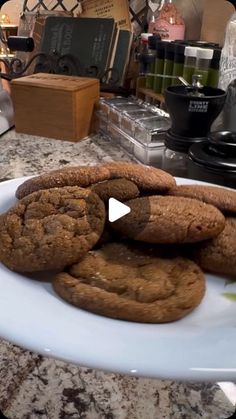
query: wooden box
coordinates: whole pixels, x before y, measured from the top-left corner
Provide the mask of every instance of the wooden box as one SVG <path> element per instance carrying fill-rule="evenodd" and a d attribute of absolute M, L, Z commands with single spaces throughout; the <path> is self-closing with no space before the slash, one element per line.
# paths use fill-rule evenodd
<path fill-rule="evenodd" d="M 64 140 L 75 141 L 81 140 L 89 134 L 94 105 L 99 99 L 99 81 L 96 79 L 76 77 L 50 74 L 39 73 L 33 75 L 24 77 L 14 80 L 11 84 L 13 104 L 15 113 L 15 123 L 16 131 L 22 133 Z"/>

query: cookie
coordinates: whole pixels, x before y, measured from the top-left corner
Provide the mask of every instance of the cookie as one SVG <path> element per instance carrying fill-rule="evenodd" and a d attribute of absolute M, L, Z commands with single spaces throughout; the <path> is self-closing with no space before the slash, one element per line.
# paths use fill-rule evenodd
<path fill-rule="evenodd" d="M 200 185 L 192 184 L 194 185 L 180 185 L 173 189 L 168 192 L 169 195 L 179 196 L 197 199 L 201 201 L 215 206 L 224 213 L 236 213 L 236 191 L 235 191 L 220 187 Z"/>
<path fill-rule="evenodd" d="M 78 166 L 76 167 L 66 167 L 62 169 L 51 171 L 41 175 L 29 179 L 19 186 L 16 191 L 16 197 L 20 199 L 34 192 L 39 190 L 52 188 L 57 187 L 74 186 L 87 187 L 95 183 L 101 182 L 105 180 L 109 179 L 110 174 L 109 170 L 102 166 Z"/>
<path fill-rule="evenodd" d="M 103 166 L 110 171 L 110 178 L 125 178 L 133 182 L 137 185 L 140 190 L 148 192 L 163 192 L 167 191 L 171 188 L 175 187 L 176 185 L 175 179 L 168 173 L 156 168 L 148 166 L 144 166 L 140 164 L 135 164 L 124 162 L 112 162 L 114 163 L 109 163 Z"/>
<path fill-rule="evenodd" d="M 96 194 L 88 190 L 77 187 L 66 187 L 62 188 L 56 188 L 34 192 L 21 200 L 12 208 L 0 217 L 0 261 L 12 270 L 20 272 L 31 272 L 55 269 L 61 269 L 76 262 L 83 257 L 96 244 L 103 232 L 105 220 L 105 211 L 104 204 Z"/>
<path fill-rule="evenodd" d="M 226 218 L 226 223 L 225 228 L 221 234 L 217 237 L 210 241 L 205 242 L 200 244 L 197 248 L 194 253 L 194 258 L 201 267 L 205 270 L 213 273 L 225 275 L 236 276 L 236 218 Z"/>
<path fill-rule="evenodd" d="M 53 282 L 54 289 L 62 299 L 82 309 L 101 315 L 117 319 L 146 323 L 161 323 L 175 321 L 185 316 L 198 306 L 202 300 L 205 292 L 205 281 L 203 273 L 197 265 L 188 259 L 180 258 L 166 259 L 151 256 L 147 253 L 120 243 L 112 243 L 105 246 L 100 250 L 89 252 L 81 262 L 71 267 L 69 273 L 63 272 L 57 275 Z"/>
<path fill-rule="evenodd" d="M 21 199 L 27 195 L 39 190 L 57 187 L 71 186 L 88 187 L 94 184 L 108 180 L 123 178 L 131 181 L 140 189 L 144 191 L 157 192 L 163 192 L 175 187 L 176 185 L 175 179 L 167 173 L 155 168 L 143 166 L 139 164 L 133 164 L 125 162 L 116 162 L 107 164 L 94 166 L 88 166 L 68 167 L 58 170 L 53 171 L 31 178 L 18 187 L 16 191 L 16 198 Z"/>
<path fill-rule="evenodd" d="M 133 199 L 139 196 L 139 190 L 137 186 L 132 182 L 126 179 L 112 179 L 114 180 L 109 180 L 92 185 L 90 189 L 94 192 L 106 203 L 108 202 L 109 198 L 114 198 L 122 202 L 124 202 L 128 200 Z"/>
<path fill-rule="evenodd" d="M 212 238 L 218 235 L 224 229 L 225 223 L 225 219 L 222 213 L 215 207 L 194 199 L 171 196 L 153 196 L 147 197 L 137 198 L 126 203 L 130 207 L 131 211 L 128 215 L 111 224 L 111 227 L 120 234 L 125 237 L 150 243 L 167 244 L 196 242 Z"/>

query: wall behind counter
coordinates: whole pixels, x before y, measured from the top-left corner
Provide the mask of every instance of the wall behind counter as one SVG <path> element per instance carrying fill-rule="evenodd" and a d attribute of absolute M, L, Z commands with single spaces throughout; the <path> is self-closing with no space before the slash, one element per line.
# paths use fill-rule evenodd
<path fill-rule="evenodd" d="M 181 11 L 186 24 L 186 39 L 200 39 L 201 35 L 201 27 L 202 29 L 202 39 L 223 43 L 223 41 L 226 22 L 233 11 L 233 6 L 228 3 L 224 0 L 174 0 L 175 4 Z M 18 23 L 24 0 L 11 0 L 4 5 L 1 11 L 9 14 L 12 23 Z M 145 4 L 145 0 L 130 0 L 131 5 L 140 9 Z M 74 0 L 64 0 L 68 4 L 74 4 Z M 44 0 L 46 5 L 52 3 L 52 0 Z M 33 2 L 36 0 L 28 0 Z M 202 26 L 202 21 L 203 23 L 203 29 Z"/>
<path fill-rule="evenodd" d="M 203 5 L 203 0 L 175 0 L 175 4 L 179 7 L 182 12 L 186 22 L 187 32 L 187 37 L 190 38 L 195 38 L 195 39 L 200 37 L 201 25 Z M 23 4 L 23 0 L 11 0 L 4 5 L 1 11 L 9 15 L 12 22 L 17 24 L 19 20 L 19 16 L 22 9 Z M 146 2 L 143 0 L 135 0 L 131 3 L 141 4 Z M 66 0 L 67 4 L 71 1 L 70 0 Z M 74 3 L 74 0 L 71 0 L 72 4 Z M 47 1 L 50 3 L 50 0 Z M 45 2 L 46 5 L 47 0 Z"/>

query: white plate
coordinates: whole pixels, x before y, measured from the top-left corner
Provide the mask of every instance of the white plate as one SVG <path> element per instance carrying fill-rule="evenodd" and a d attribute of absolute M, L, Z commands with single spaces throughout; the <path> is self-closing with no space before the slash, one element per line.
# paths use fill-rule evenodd
<path fill-rule="evenodd" d="M 18 345 L 46 356 L 50 356 L 75 363 L 84 366 L 140 376 L 182 380 L 235 381 L 236 377 L 236 303 L 228 300 L 221 294 L 225 292 L 236 292 L 236 284 L 225 286 L 226 279 L 207 274 L 207 290 L 205 298 L 199 308 L 182 320 L 171 324 L 157 325 L 138 324 L 114 320 L 92 314 L 69 305 L 60 299 L 54 292 L 50 284 L 46 282 L 38 282 L 27 277 L 10 271 L 0 264 L 0 336 Z M 16 188 L 26 178 L 22 178 L 0 183 L 0 212 L 6 211 L 15 201 L 14 196 Z M 178 183 L 201 183 L 195 181 L 178 179 Z"/>

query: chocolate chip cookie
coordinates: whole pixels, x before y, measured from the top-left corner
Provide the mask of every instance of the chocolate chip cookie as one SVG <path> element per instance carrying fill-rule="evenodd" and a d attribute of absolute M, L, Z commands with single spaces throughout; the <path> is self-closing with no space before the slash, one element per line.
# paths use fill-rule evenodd
<path fill-rule="evenodd" d="M 191 261 L 180 257 L 171 259 L 165 259 L 151 256 L 143 250 L 142 251 L 120 243 L 111 243 L 99 250 L 89 252 L 81 262 L 71 267 L 68 272 L 62 272 L 55 277 L 53 284 L 55 291 L 66 301 L 80 308 L 105 316 L 117 319 L 146 323 L 161 323 L 175 321 L 185 316 L 198 306 L 202 300 L 205 292 L 205 281 L 203 273 L 197 265 Z"/>
<path fill-rule="evenodd" d="M 224 229 L 225 223 L 225 219 L 222 213 L 215 207 L 194 199 L 171 196 L 152 196 L 139 198 L 126 202 L 132 211 L 129 214 L 110 225 L 116 231 L 125 237 L 149 243 L 169 244 L 173 243 L 187 243 L 196 242 L 212 238 L 218 235 Z"/>
<path fill-rule="evenodd" d="M 203 185 L 198 185 L 195 184 L 191 185 L 182 185 L 175 187 L 177 188 L 172 189 L 167 193 L 170 195 L 179 196 L 197 199 L 201 201 L 215 206 L 224 213 L 236 213 L 236 191 L 230 190 L 225 188 Z"/>
<path fill-rule="evenodd" d="M 54 188 L 35 192 L 25 197 L 6 213 L 0 216 L 0 261 L 12 270 L 20 272 L 31 272 L 55 269 L 61 269 L 78 261 L 96 244 L 102 234 L 105 221 L 105 211 L 104 204 L 96 194 L 88 190 L 77 187 L 65 187 L 63 188 Z"/>
<path fill-rule="evenodd" d="M 139 190 L 137 186 L 133 182 L 126 179 L 112 179 L 114 180 L 109 180 L 92 185 L 90 189 L 98 195 L 103 201 L 103 202 L 107 203 L 110 198 L 114 198 L 122 202 L 124 202 L 128 200 L 133 199 L 139 196 Z"/>
<path fill-rule="evenodd" d="M 194 253 L 194 258 L 201 267 L 205 270 L 214 273 L 219 274 L 236 276 L 236 218 L 226 218 L 226 224 L 225 228 L 219 236 L 210 241 L 205 242 L 200 244 L 197 248 Z"/>

